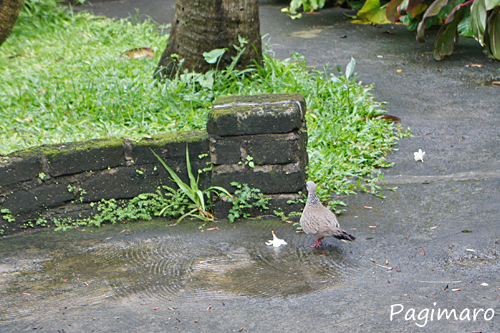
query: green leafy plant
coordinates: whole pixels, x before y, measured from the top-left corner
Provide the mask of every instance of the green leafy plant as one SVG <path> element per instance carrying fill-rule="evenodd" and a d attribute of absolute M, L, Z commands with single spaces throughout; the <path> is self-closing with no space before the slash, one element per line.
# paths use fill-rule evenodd
<path fill-rule="evenodd" d="M 113 199 L 107 200 L 102 199 L 101 202 L 91 203 L 91 207 L 95 209 L 98 213 L 88 218 L 75 219 L 71 218 L 52 218 L 52 223 L 55 227 L 55 231 L 64 230 L 71 228 L 93 226 L 99 227 L 104 223 L 109 222 L 113 224 L 130 220 L 135 220 L 139 219 L 146 220 L 151 220 L 153 216 L 175 218 L 183 215 L 190 203 L 189 200 L 181 190 L 175 190 L 167 186 L 162 186 L 157 188 L 156 193 L 143 193 L 125 203 Z M 42 227 L 49 226 L 49 220 L 45 217 L 41 217 L 36 220 L 35 224 Z M 33 227 L 33 223 L 29 221 L 27 225 Z"/>
<path fill-rule="evenodd" d="M 253 160 L 253 157 L 249 155 L 248 154 L 245 161 L 244 164 L 249 166 L 250 168 L 254 168 L 255 166 L 255 164 Z M 239 165 L 243 164 L 243 162 L 241 161 L 238 162 Z"/>
<path fill-rule="evenodd" d="M 280 11 L 287 14 L 293 19 L 300 18 L 303 16 L 299 13 L 297 13 L 297 9 L 298 9 L 302 6 L 304 12 L 309 12 L 316 11 L 324 7 L 326 0 L 291 0 L 288 8 L 284 8 Z"/>
<path fill-rule="evenodd" d="M 10 210 L 6 208 L 2 208 L 1 210 L 0 208 L 0 213 L 2 214 L 2 218 L 8 222 L 15 222 L 15 219 L 12 214 Z"/>
<path fill-rule="evenodd" d="M 268 205 L 271 198 L 266 198 L 260 190 L 256 188 L 251 188 L 246 184 L 240 184 L 237 182 L 231 182 L 231 186 L 237 187 L 234 194 L 230 200 L 233 204 L 233 205 L 229 212 L 228 218 L 230 222 L 234 222 L 236 218 L 237 219 L 242 217 L 247 219 L 250 215 L 250 213 L 245 212 L 245 209 L 256 208 L 260 209 L 261 211 L 269 209 Z"/>
<path fill-rule="evenodd" d="M 282 208 L 278 208 L 278 209 L 273 210 L 273 212 L 276 216 L 281 218 L 282 221 L 286 221 L 290 219 L 290 218 L 297 217 L 302 215 L 302 213 L 297 211 L 293 211 L 286 215 Z M 296 224 L 297 223 L 293 224 L 296 225 Z"/>
<path fill-rule="evenodd" d="M 208 206 L 205 200 L 205 195 L 210 202 L 210 195 L 212 192 L 219 196 L 221 192 L 230 197 L 230 193 L 224 188 L 217 186 L 212 186 L 204 190 L 200 190 L 198 186 L 199 178 L 199 173 L 196 179 L 192 173 L 189 155 L 188 147 L 186 144 L 186 159 L 188 176 L 190 180 L 190 185 L 185 184 L 173 170 L 151 149 L 152 152 L 169 173 L 173 180 L 190 201 L 188 205 L 189 211 L 180 217 L 177 221 L 178 224 L 183 219 L 188 216 L 197 218 L 207 222 L 214 220 L 214 217 L 212 213 L 207 210 Z"/>
<path fill-rule="evenodd" d="M 334 211 L 336 215 L 338 215 L 342 214 L 345 210 L 346 209 L 339 209 L 336 207 L 340 206 L 344 207 L 347 205 L 341 200 L 329 200 L 327 206 L 330 210 Z"/>
<path fill-rule="evenodd" d="M 410 30 L 417 30 L 417 40 L 421 43 L 425 42 L 425 30 L 433 25 L 441 25 L 434 44 L 434 56 L 435 60 L 441 60 L 446 56 L 451 55 L 460 35 L 468 37 L 474 37 L 483 47 L 488 56 L 500 60 L 500 6 L 500 0 L 459 0 L 455 1 L 447 0 L 393 0 L 388 3 L 386 11 L 387 18 L 393 23 L 399 20 L 407 25 Z"/>
<path fill-rule="evenodd" d="M 380 0 L 367 0 L 363 1 L 356 2 L 352 1 L 346 1 L 357 11 L 355 17 L 352 18 L 358 18 L 354 20 L 351 23 L 372 24 L 381 24 L 390 23 L 386 17 L 386 11 L 387 3 L 381 4 Z M 359 5 L 359 3 L 363 3 L 362 6 Z"/>
<path fill-rule="evenodd" d="M 227 49 L 215 49 L 209 52 L 203 53 L 204 59 L 210 64 L 217 64 L 216 68 L 210 70 L 205 73 L 187 73 L 178 75 L 177 79 L 194 86 L 194 88 L 200 87 L 212 90 L 216 88 L 215 82 L 222 82 L 227 83 L 235 79 L 240 79 L 248 73 L 252 72 L 256 69 L 250 68 L 242 70 L 234 70 L 240 58 L 246 49 L 247 40 L 240 36 L 238 36 L 239 46 L 233 44 L 233 46 L 238 52 L 236 56 L 231 57 L 232 61 L 228 67 L 224 69 L 219 69 L 218 66 L 220 60 Z M 182 59 L 179 65 L 179 67 L 182 67 Z"/>
<path fill-rule="evenodd" d="M 285 213 L 282 208 L 277 208 L 279 209 L 273 210 L 273 212 L 276 216 L 280 217 L 282 221 L 286 221 L 294 217 L 298 217 L 302 215 L 302 211 L 291 211 L 287 216 Z M 287 201 L 287 204 L 291 205 L 294 204 L 305 204 L 307 197 L 300 190 L 298 194 L 301 196 L 296 199 Z"/>
<path fill-rule="evenodd" d="M 77 221 L 77 225 L 90 225 L 99 226 L 105 222 L 117 223 L 121 221 L 141 219 L 146 220 L 151 220 L 152 216 L 165 217 L 178 217 L 185 214 L 186 208 L 190 205 L 189 200 L 181 189 L 175 190 L 167 186 L 162 186 L 157 189 L 155 193 L 143 193 L 132 199 L 125 205 L 121 205 L 115 199 L 106 200 L 102 200 L 97 204 L 94 205 L 99 213 L 88 219 Z"/>

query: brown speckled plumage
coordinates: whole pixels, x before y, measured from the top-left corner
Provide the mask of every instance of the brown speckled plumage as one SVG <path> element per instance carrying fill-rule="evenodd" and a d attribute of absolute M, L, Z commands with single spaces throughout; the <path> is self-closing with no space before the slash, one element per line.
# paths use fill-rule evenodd
<path fill-rule="evenodd" d="M 316 191 L 316 186 L 314 182 L 308 181 L 306 185 L 308 192 L 308 199 L 300 220 L 301 227 L 306 234 L 312 234 L 316 236 L 317 242 L 312 247 L 321 246 L 320 243 L 324 237 L 331 236 L 341 240 L 354 241 L 355 237 L 340 228 L 338 221 L 333 212 L 332 212 L 327 208 L 322 205 L 317 196 Z"/>

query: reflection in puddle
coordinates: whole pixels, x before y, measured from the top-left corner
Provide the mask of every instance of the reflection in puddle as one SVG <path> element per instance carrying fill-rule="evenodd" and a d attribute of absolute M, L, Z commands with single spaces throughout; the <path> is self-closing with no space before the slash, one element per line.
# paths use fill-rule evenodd
<path fill-rule="evenodd" d="M 107 298 L 133 296 L 142 299 L 166 300 L 182 293 L 183 297 L 194 297 L 201 292 L 214 292 L 226 294 L 265 297 L 285 297 L 309 293 L 342 282 L 355 268 L 344 259 L 348 245 L 333 241 L 332 246 L 317 250 L 309 248 L 310 238 L 304 235 L 295 233 L 294 228 L 276 221 L 242 223 L 237 226 L 226 224 L 220 225 L 218 231 L 199 231 L 196 225 L 190 224 L 168 227 L 164 224 L 151 226 L 128 225 L 130 232 L 120 232 L 125 226 L 113 226 L 102 229 L 93 229 L 93 233 L 72 230 L 65 232 L 42 232 L 0 239 L 0 323 L 29 315 L 36 312 L 58 311 L 62 309 L 103 303 Z M 264 245 L 271 234 L 270 230 L 274 230 L 289 244 L 278 248 Z"/>
<path fill-rule="evenodd" d="M 302 249 L 291 246 L 283 246 L 279 248 L 266 247 L 261 244 L 252 248 L 252 244 L 247 243 L 239 247 L 219 252 L 217 257 L 212 256 L 199 261 L 194 265 L 187 285 L 199 288 L 223 290 L 225 292 L 245 296 L 251 296 L 255 295 L 263 297 L 286 296 L 308 293 L 325 287 L 339 281 L 341 274 L 343 261 L 340 254 L 333 251 L 327 255 L 318 255 L 309 249 Z M 334 263 L 337 259 L 341 263 Z"/>

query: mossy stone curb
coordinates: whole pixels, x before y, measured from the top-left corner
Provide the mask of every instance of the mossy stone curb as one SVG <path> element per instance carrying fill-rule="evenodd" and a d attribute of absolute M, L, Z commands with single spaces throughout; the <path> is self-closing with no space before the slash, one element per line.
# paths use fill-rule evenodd
<path fill-rule="evenodd" d="M 303 124 L 304 115 L 306 111 L 305 100 L 303 96 L 298 94 L 265 94 L 253 96 L 229 96 L 219 98 L 214 104 L 214 106 L 208 117 L 207 127 L 207 131 L 210 135 L 225 136 L 239 136 L 244 135 L 288 133 L 300 129 Z"/>

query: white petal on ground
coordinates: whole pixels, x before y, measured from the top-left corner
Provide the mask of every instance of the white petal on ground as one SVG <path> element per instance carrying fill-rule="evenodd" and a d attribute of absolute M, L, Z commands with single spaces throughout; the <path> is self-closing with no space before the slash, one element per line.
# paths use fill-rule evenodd
<path fill-rule="evenodd" d="M 279 239 L 275 234 L 274 231 L 272 231 L 273 239 L 266 242 L 266 245 L 270 246 L 271 245 L 275 247 L 278 247 L 282 245 L 287 245 L 287 244 L 283 239 Z"/>
<path fill-rule="evenodd" d="M 420 148 L 418 152 L 414 152 L 414 155 L 415 161 L 419 161 L 419 160 L 423 162 L 423 157 L 425 156 L 425 152 L 423 152 Z"/>

